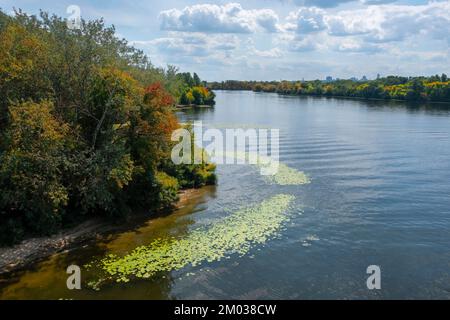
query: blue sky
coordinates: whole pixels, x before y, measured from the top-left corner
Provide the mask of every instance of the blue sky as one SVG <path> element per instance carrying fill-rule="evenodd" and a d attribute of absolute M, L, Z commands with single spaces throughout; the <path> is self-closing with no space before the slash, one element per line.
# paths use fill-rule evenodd
<path fill-rule="evenodd" d="M 35 14 L 40 9 L 66 17 L 68 5 L 80 6 L 82 17 L 86 19 L 104 18 L 107 24 L 114 24 L 119 35 L 146 52 L 156 66 L 177 65 L 183 71 L 196 71 L 202 79 L 212 80 L 238 79 L 243 80 L 322 79 L 328 76 L 343 78 L 366 76 L 373 79 L 377 74 L 426 75 L 445 73 L 450 74 L 450 0 L 429 1 L 425 0 L 309 0 L 185 1 L 175 0 L 153 1 L 100 1 L 0 0 L 0 8 L 7 12 L 12 11 L 13 7 L 23 9 L 26 13 Z"/>

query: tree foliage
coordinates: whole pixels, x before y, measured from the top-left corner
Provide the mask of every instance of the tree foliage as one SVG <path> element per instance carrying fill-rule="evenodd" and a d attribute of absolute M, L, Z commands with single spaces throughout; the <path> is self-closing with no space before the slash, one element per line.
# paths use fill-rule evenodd
<path fill-rule="evenodd" d="M 193 76 L 189 73 L 180 73 L 179 77 L 184 85 L 181 94 L 179 101 L 180 105 L 208 105 L 212 106 L 215 105 L 215 96 L 214 92 L 207 88 L 205 81 L 204 83 L 195 72 Z"/>
<path fill-rule="evenodd" d="M 0 13 L 0 242 L 13 242 L 25 235 L 51 233 L 61 227 L 81 220 L 93 215 L 116 217 L 133 212 L 137 209 L 154 210 L 170 207 L 176 199 L 179 187 L 198 186 L 213 182 L 213 167 L 205 163 L 190 166 L 182 165 L 173 168 L 170 164 L 171 134 L 179 125 L 173 111 L 174 105 L 186 88 L 183 78 L 175 67 L 170 66 L 165 70 L 153 66 L 145 55 L 115 36 L 114 28 L 105 26 L 103 20 L 83 21 L 80 29 L 70 30 L 63 19 L 42 12 L 39 17 L 26 15 L 18 10 L 14 18 Z M 200 81 L 197 75 L 193 81 Z M 195 181 L 192 185 L 185 181 Z"/>

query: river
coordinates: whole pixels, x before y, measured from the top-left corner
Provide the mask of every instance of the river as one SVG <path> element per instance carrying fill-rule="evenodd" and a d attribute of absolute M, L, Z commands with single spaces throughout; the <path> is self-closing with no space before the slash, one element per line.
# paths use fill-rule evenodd
<path fill-rule="evenodd" d="M 450 107 L 445 105 L 408 105 L 398 102 L 285 96 L 268 93 L 217 91 L 216 107 L 180 111 L 178 115 L 181 121 L 201 120 L 205 127 L 226 128 L 274 128 L 280 130 L 280 161 L 293 172 L 304 172 L 310 183 L 268 183 L 258 170 L 248 165 L 217 165 L 218 186 L 204 188 L 183 207 L 171 215 L 150 220 L 126 232 L 121 232 L 75 250 L 54 255 L 21 271 L 0 278 L 0 299 L 381 299 L 450 298 Z M 171 259 L 172 270 L 165 266 L 144 279 L 132 277 L 125 282 L 107 281 L 98 286 L 87 285 L 104 274 L 98 262 L 113 253 L 119 261 L 137 247 L 155 249 L 165 257 L 185 254 L 172 248 L 193 249 L 189 241 L 201 242 L 205 252 L 195 252 L 196 264 L 189 255 Z M 82 290 L 68 290 L 66 286 L 66 267 L 72 264 L 80 265 L 82 272 Z M 381 290 L 368 290 L 366 268 L 375 264 L 381 269 Z M 171 249 L 158 249 L 155 240 L 172 241 Z M 273 203 L 280 194 L 288 198 L 290 205 L 283 207 L 283 202 Z M 238 223 L 255 223 L 240 233 Z M 208 240 L 215 251 L 214 255 L 208 253 Z M 215 237 L 223 237 L 228 243 L 220 243 Z M 258 213 L 267 220 L 258 221 Z M 267 227 L 267 221 L 274 224 L 273 228 Z"/>

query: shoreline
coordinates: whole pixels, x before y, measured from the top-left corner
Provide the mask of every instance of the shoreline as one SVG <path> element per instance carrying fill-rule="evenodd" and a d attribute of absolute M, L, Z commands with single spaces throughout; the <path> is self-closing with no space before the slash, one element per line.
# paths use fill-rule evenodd
<path fill-rule="evenodd" d="M 79 248 L 83 244 L 99 239 L 112 233 L 127 230 L 143 222 L 159 217 L 161 213 L 148 214 L 140 213 L 130 217 L 126 223 L 114 223 L 110 220 L 99 218 L 93 218 L 85 221 L 73 227 L 66 228 L 51 236 L 34 237 L 23 240 L 19 243 L 8 247 L 0 247 L 0 276 L 20 270 L 25 268 L 31 264 L 38 262 L 54 254 Z M 184 206 L 186 202 L 200 193 L 202 188 L 181 190 L 179 193 L 179 200 L 174 204 L 174 208 L 166 214 L 171 214 Z"/>
<path fill-rule="evenodd" d="M 450 105 L 450 101 L 430 101 L 426 100 L 422 101 L 411 101 L 399 99 L 389 98 L 390 99 L 376 98 L 353 97 L 351 96 L 341 96 L 333 95 L 329 96 L 325 95 L 303 94 L 300 95 L 296 94 L 283 93 L 274 91 L 273 92 L 265 91 L 256 91 L 249 89 L 241 89 L 237 90 L 231 89 L 215 89 L 212 91 L 247 91 L 257 93 L 271 93 L 285 96 L 304 97 L 328 98 L 343 99 L 357 100 L 366 101 L 376 101 L 393 102 L 397 102 L 404 103 L 412 105 Z"/>
<path fill-rule="evenodd" d="M 215 106 L 211 105 L 194 105 L 196 104 L 188 105 L 179 105 L 181 104 L 177 105 L 174 107 L 178 110 L 188 109 L 197 108 L 212 108 Z"/>

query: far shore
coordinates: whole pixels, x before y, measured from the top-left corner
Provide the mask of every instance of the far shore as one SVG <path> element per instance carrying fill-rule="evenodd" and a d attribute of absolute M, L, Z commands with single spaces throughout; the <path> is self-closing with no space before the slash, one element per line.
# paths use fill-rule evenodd
<path fill-rule="evenodd" d="M 90 219 L 74 227 L 65 229 L 54 235 L 45 237 L 28 238 L 20 243 L 9 247 L 0 247 L 0 275 L 1 275 L 25 268 L 31 264 L 39 261 L 59 252 L 68 251 L 78 248 L 83 245 L 87 245 L 91 241 L 102 238 L 112 233 L 128 230 L 144 222 L 162 215 L 161 213 L 151 214 L 145 213 L 141 213 L 131 217 L 123 224 L 114 223 L 108 220 L 97 218 Z M 179 191 L 179 200 L 168 214 L 183 207 L 191 199 L 202 193 L 202 188 L 197 189 L 187 189 Z"/>
<path fill-rule="evenodd" d="M 320 98 L 328 98 L 341 99 L 345 100 L 345 99 L 365 101 L 369 101 L 392 102 L 398 102 L 407 104 L 412 105 L 443 105 L 447 106 L 450 105 L 450 101 L 427 101 L 429 100 L 423 101 L 421 100 L 417 101 L 413 101 L 398 99 L 391 98 L 387 99 L 379 98 L 370 98 L 350 96 L 334 95 L 326 95 L 304 94 L 296 94 L 284 93 L 273 91 L 257 91 L 249 89 L 215 89 L 212 91 L 242 91 L 258 93 L 267 93 L 276 94 L 284 96 L 298 97 L 302 97 L 309 98 L 307 97 Z"/>

